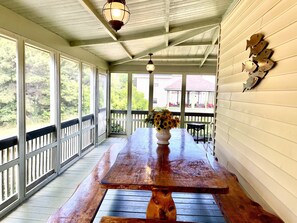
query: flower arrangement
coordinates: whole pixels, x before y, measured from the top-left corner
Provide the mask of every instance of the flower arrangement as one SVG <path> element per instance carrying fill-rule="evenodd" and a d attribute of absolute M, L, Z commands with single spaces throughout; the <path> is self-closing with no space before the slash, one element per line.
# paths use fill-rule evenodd
<path fill-rule="evenodd" d="M 161 131 L 163 129 L 171 130 L 169 129 L 174 128 L 175 128 L 178 126 L 179 122 L 179 118 L 177 117 L 174 118 L 171 112 L 167 109 L 163 109 L 159 111 L 157 111 L 153 110 L 148 113 L 148 117 L 145 120 L 146 123 L 149 123 L 156 127 L 157 131 Z"/>

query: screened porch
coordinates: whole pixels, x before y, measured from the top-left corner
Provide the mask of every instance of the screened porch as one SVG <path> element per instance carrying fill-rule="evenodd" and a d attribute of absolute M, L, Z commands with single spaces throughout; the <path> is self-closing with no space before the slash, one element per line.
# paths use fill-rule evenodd
<path fill-rule="evenodd" d="M 189 125 L 202 124 L 206 131 L 198 131 L 197 140 L 197 148 L 210 149 L 222 166 L 237 176 L 240 186 L 252 200 L 260 204 L 264 210 L 274 214 L 287 223 L 297 223 L 297 174 L 297 136 L 296 68 L 297 48 L 297 5 L 296 0 L 186 0 L 125 0 L 131 12 L 130 20 L 118 31 L 113 30 L 102 15 L 102 9 L 107 0 L 51 0 L 47 1 L 31 0 L 5 0 L 0 2 L 0 217 L 1 221 L 17 208 L 31 199 L 36 200 L 34 196 L 64 175 L 75 165 L 97 151 L 96 160 L 111 141 L 116 143 L 119 138 L 126 140 L 139 128 L 154 127 L 144 122 L 149 111 L 167 108 L 180 120 L 179 127 L 188 129 Z M 243 69 L 243 64 L 251 60 L 263 51 L 257 53 L 250 42 L 254 34 L 260 34 L 270 55 L 266 56 L 276 64 L 261 78 L 261 82 L 249 89 L 244 89 L 250 77 L 249 72 Z M 145 68 L 151 58 L 156 69 L 150 74 Z"/>

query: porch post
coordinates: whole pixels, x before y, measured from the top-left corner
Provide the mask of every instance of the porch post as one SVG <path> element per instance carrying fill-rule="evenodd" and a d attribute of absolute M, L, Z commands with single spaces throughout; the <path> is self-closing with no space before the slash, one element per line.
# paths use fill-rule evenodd
<path fill-rule="evenodd" d="M 111 104 L 111 74 L 109 70 L 105 73 L 107 73 L 107 90 L 106 94 L 107 92 L 106 98 L 107 102 L 106 107 L 106 123 L 107 121 L 106 128 L 107 126 L 106 133 L 108 137 L 110 134 L 110 128 L 111 122 L 110 124 L 111 110 L 110 108 Z"/>
<path fill-rule="evenodd" d="M 98 118 L 99 108 L 98 104 L 99 100 L 99 95 L 98 84 L 99 80 L 98 75 L 99 77 L 98 69 L 95 67 L 93 70 L 91 78 L 91 87 L 92 85 L 91 94 L 91 101 L 90 103 L 91 107 L 91 111 L 94 115 L 94 145 L 97 145 L 99 140 L 98 139 Z"/>
<path fill-rule="evenodd" d="M 128 73 L 128 92 L 127 111 L 126 128 L 126 132 L 127 136 L 131 135 L 132 133 L 132 127 L 133 123 L 132 116 L 132 73 Z"/>
<path fill-rule="evenodd" d="M 60 150 L 61 152 L 61 120 L 60 103 L 61 99 L 60 98 L 60 55 L 57 51 L 57 53 L 51 53 L 51 82 L 50 86 L 51 96 L 51 123 L 53 123 L 54 124 L 56 128 L 56 132 L 55 136 L 57 145 L 53 148 L 52 166 L 56 173 L 59 174 L 61 165 Z"/>
<path fill-rule="evenodd" d="M 187 78 L 186 74 L 182 74 L 182 81 L 181 98 L 181 111 L 180 115 L 181 113 L 180 124 L 180 128 L 184 128 L 185 126 L 185 101 L 186 85 L 186 78 Z"/>
<path fill-rule="evenodd" d="M 154 74 L 150 74 L 149 77 L 149 108 L 148 108 L 150 112 L 153 108 L 153 103 L 154 87 Z"/>
<path fill-rule="evenodd" d="M 79 124 L 78 129 L 79 133 L 78 144 L 78 153 L 79 157 L 81 156 L 82 146 L 82 134 L 83 136 L 82 129 L 82 77 L 83 69 L 82 62 L 79 62 L 79 68 L 78 87 L 79 90 L 78 95 L 78 116 Z"/>
<path fill-rule="evenodd" d="M 21 37 L 17 42 L 17 98 L 17 115 L 18 137 L 19 159 L 19 186 L 18 184 L 19 192 L 19 200 L 23 202 L 26 192 L 26 157 L 25 159 L 26 151 L 26 127 L 25 104 L 25 76 L 24 53 L 24 41 Z"/>

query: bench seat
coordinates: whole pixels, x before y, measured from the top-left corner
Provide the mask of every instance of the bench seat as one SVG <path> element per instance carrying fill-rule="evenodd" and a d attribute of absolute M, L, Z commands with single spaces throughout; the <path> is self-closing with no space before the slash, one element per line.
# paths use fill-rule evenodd
<path fill-rule="evenodd" d="M 122 147 L 116 144 L 115 144 L 106 151 L 88 177 L 83 180 L 78 186 L 73 194 L 65 204 L 61 207 L 48 219 L 48 223 L 91 223 L 94 219 L 107 191 L 106 189 L 100 187 L 99 181 L 102 179 L 115 161 L 118 153 Z M 257 203 L 251 200 L 245 193 L 241 187 L 236 176 L 220 165 L 211 154 L 207 154 L 212 167 L 220 174 L 225 177 L 229 187 L 229 192 L 226 194 L 214 194 L 213 196 L 222 212 L 227 223 L 283 223 L 283 221 L 278 217 L 266 211 Z M 164 223 L 179 222 L 177 221 L 153 220 L 151 219 L 127 218 L 119 217 L 103 216 L 100 222 L 103 223 L 116 223 L 120 222 L 125 223 Z"/>
<path fill-rule="evenodd" d="M 211 155 L 207 154 L 210 162 L 213 168 L 218 171 L 219 174 L 225 177 L 229 187 L 229 192 L 226 194 L 214 194 L 213 196 L 218 205 L 222 212 L 225 219 L 228 223 L 284 223 L 279 217 L 272 214 L 264 210 L 261 205 L 254 201 L 249 198 L 243 190 L 235 174 L 232 173 L 218 163 L 216 159 Z"/>
<path fill-rule="evenodd" d="M 191 223 L 189 222 L 185 222 L 165 220 L 146 219 L 134 218 L 116 217 L 109 216 L 103 216 L 101 219 L 100 223 Z"/>
<path fill-rule="evenodd" d="M 48 219 L 48 223 L 89 223 L 93 221 L 107 191 L 107 190 L 100 187 L 99 181 L 102 179 L 113 164 L 116 158 L 118 153 L 122 147 L 117 144 L 115 144 L 107 150 L 89 175 L 79 184 L 71 197 L 67 200 L 65 204 L 61 207 Z"/>

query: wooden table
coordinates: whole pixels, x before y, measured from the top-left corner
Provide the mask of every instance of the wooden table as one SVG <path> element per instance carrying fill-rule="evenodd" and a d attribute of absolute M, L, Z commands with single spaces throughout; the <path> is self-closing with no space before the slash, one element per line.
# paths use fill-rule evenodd
<path fill-rule="evenodd" d="M 171 134 L 170 145 L 156 145 L 155 129 L 149 128 L 139 128 L 129 139 L 127 144 L 119 154 L 113 166 L 101 181 L 102 187 L 109 189 L 116 189 L 151 190 L 152 196 L 147 209 L 147 218 L 152 219 L 163 219 L 176 220 L 176 210 L 174 202 L 171 195 L 172 192 L 184 192 L 207 193 L 228 193 L 228 187 L 224 177 L 215 172 L 208 161 L 204 150 L 200 149 L 186 129 L 172 129 Z"/>

